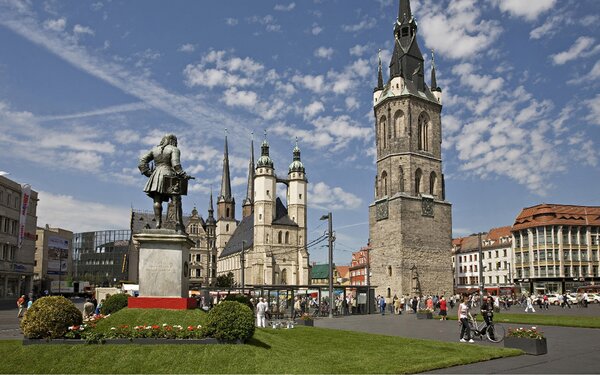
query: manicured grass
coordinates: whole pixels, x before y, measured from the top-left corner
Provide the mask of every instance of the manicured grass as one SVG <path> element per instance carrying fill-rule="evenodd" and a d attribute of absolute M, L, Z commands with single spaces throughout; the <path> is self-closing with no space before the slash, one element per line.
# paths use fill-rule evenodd
<path fill-rule="evenodd" d="M 11 340 L 0 341 L 0 373 L 240 373 L 412 373 L 521 354 L 518 350 L 414 339 L 311 327 L 297 327 L 293 329 L 258 329 L 252 339 L 245 345 L 90 345 L 40 345 L 22 346 L 21 341 Z M 165 320 L 176 312 L 163 310 L 139 312 L 132 310 L 123 310 L 102 321 L 102 328 L 122 324 L 183 324 L 183 321 Z M 197 318 L 205 313 L 194 311 L 183 311 L 179 319 L 189 319 L 190 324 L 198 324 Z"/>
<path fill-rule="evenodd" d="M 539 313 L 517 314 L 501 312 L 494 314 L 494 321 L 499 323 L 514 324 L 544 325 L 549 326 L 579 327 L 580 328 L 600 328 L 600 317 L 578 316 L 569 316 L 547 315 L 544 313 Z M 457 320 L 457 316 L 453 314 L 448 316 L 449 319 Z M 481 322 L 481 315 L 476 318 Z"/>

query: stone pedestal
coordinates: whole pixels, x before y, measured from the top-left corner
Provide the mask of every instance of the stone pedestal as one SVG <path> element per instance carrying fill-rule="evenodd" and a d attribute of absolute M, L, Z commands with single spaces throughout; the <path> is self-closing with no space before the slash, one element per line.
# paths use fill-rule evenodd
<path fill-rule="evenodd" d="M 129 308 L 189 308 L 192 304 L 189 298 L 189 250 L 195 243 L 186 235 L 177 233 L 173 230 L 163 229 L 147 230 L 133 236 L 134 246 L 139 249 L 139 297 L 130 299 Z"/>

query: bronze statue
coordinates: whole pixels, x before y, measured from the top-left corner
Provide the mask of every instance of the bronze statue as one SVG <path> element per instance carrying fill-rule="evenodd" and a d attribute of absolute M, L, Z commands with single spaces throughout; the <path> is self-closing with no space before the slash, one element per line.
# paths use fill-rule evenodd
<path fill-rule="evenodd" d="M 138 167 L 142 174 L 149 177 L 144 189 L 147 195 L 153 199 L 155 205 L 153 205 L 157 229 L 162 228 L 162 203 L 167 202 L 170 198 L 175 207 L 176 223 L 176 231 L 180 233 L 185 233 L 185 228 L 183 224 L 183 220 L 181 200 L 181 195 L 187 195 L 187 186 L 188 180 L 195 178 L 186 174 L 181 167 L 180 158 L 180 151 L 177 147 L 177 139 L 175 135 L 171 134 L 167 134 L 162 139 L 160 144 L 142 156 L 139 162 Z M 149 163 L 153 161 L 153 168 Z"/>

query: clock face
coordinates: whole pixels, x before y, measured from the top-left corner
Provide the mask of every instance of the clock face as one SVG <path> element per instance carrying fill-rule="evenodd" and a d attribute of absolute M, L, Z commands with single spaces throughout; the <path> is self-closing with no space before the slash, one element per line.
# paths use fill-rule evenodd
<path fill-rule="evenodd" d="M 434 216 L 433 205 L 433 199 L 424 197 L 422 199 L 422 215 L 424 216 L 428 216 L 432 217 Z"/>
<path fill-rule="evenodd" d="M 388 217 L 388 201 L 386 200 L 382 202 L 378 202 L 376 206 L 376 219 L 377 221 L 387 219 Z"/>

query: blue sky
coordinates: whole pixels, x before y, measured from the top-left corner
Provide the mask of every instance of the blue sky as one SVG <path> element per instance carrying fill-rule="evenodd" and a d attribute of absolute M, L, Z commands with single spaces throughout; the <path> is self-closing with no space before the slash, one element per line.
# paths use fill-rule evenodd
<path fill-rule="evenodd" d="M 327 229 L 320 216 L 332 210 L 336 240 L 336 262 L 349 262 L 351 252 L 366 244 L 368 237 L 368 205 L 372 202 L 375 170 L 372 91 L 376 83 L 377 51 L 381 49 L 386 81 L 398 0 L 358 1 L 172 1 L 39 1 L 23 2 L 0 0 L 0 145 L 3 154 L 0 170 L 19 183 L 29 183 L 39 194 L 38 225 L 50 224 L 77 232 L 127 228 L 130 208 L 151 210 L 151 201 L 142 192 L 145 179 L 136 169 L 138 157 L 169 131 L 179 136 L 183 167 L 196 177 L 184 202 L 184 211 L 189 212 L 195 204 L 205 217 L 211 186 L 218 195 L 222 166 L 224 128 L 228 128 L 233 187 L 240 217 L 245 191 L 251 131 L 255 133 L 256 155 L 266 128 L 277 173 L 286 175 L 296 136 L 309 179 L 309 239 L 317 237 Z M 596 1 L 516 0 L 470 0 L 452 1 L 414 0 L 410 3 L 419 26 L 419 42 L 429 71 L 431 49 L 435 50 L 438 84 L 443 90 L 443 151 L 447 198 L 453 205 L 453 229 L 455 237 L 511 224 L 522 207 L 543 203 L 598 205 L 600 180 L 598 146 L 600 142 L 600 3 Z M 326 261 L 326 248 L 311 250 L 311 260 Z"/>

